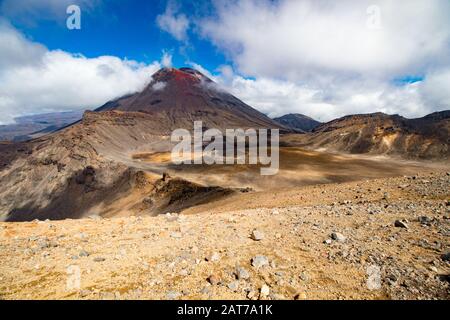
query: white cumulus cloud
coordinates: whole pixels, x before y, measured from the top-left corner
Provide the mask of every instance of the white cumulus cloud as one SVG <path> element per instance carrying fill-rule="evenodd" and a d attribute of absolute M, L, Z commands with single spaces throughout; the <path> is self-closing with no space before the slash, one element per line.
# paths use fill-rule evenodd
<path fill-rule="evenodd" d="M 172 55 L 166 52 L 164 52 L 161 61 L 162 66 L 167 68 L 172 67 Z"/>
<path fill-rule="evenodd" d="M 163 82 L 157 82 L 152 85 L 152 89 L 155 91 L 159 91 L 164 90 L 164 89 L 167 85 L 167 83 Z"/>
<path fill-rule="evenodd" d="M 450 4 L 447 0 L 419 0 L 397 1 L 383 0 L 357 1 L 306 0 L 298 1 L 281 0 L 276 2 L 264 0 L 248 0 L 243 1 L 217 2 L 217 16 L 202 20 L 200 26 L 203 34 L 210 39 L 219 47 L 231 55 L 241 71 L 256 76 L 277 76 L 281 74 L 291 78 L 304 77 L 320 71 L 325 72 L 330 71 L 351 74 L 369 73 L 373 76 L 382 76 L 420 70 L 427 66 L 432 60 L 434 64 L 448 63 L 450 31 L 450 22 L 448 15 Z M 372 16 L 366 12 L 369 6 L 379 7 L 380 29 L 372 29 L 368 23 Z"/>
<path fill-rule="evenodd" d="M 186 15 L 182 13 L 178 13 L 178 7 L 175 2 L 169 1 L 166 8 L 165 12 L 162 14 L 157 16 L 156 21 L 160 29 L 172 35 L 176 39 L 180 41 L 186 41 L 188 36 L 187 33 L 190 23 Z"/>
<path fill-rule="evenodd" d="M 399 114 L 411 118 L 423 116 L 432 112 L 444 110 L 449 108 L 448 100 L 450 96 L 443 88 L 450 85 L 450 70 L 439 72 L 421 81 L 399 85 L 394 83 L 379 81 L 365 81 L 361 79 L 351 79 L 337 83 L 331 83 L 327 85 L 318 86 L 267 77 L 247 78 L 235 73 L 231 66 L 221 66 L 211 78 L 219 83 L 219 87 L 227 90 L 248 104 L 271 117 L 275 117 L 290 113 L 301 113 L 325 122 L 348 114 L 382 112 L 390 114 Z M 203 68 L 197 65 L 197 69 Z"/>
<path fill-rule="evenodd" d="M 379 111 L 400 114 L 410 117 L 422 116 L 430 112 L 450 108 L 449 78 L 450 60 L 450 21 L 448 17 L 450 2 L 446 0 L 411 0 L 405 1 L 375 0 L 352 1 L 310 0 L 289 1 L 249 0 L 215 1 L 215 14 L 196 20 L 197 31 L 226 54 L 236 70 L 230 73 L 230 66 L 219 68 L 220 80 L 239 97 L 264 112 L 274 116 L 290 112 L 298 112 L 317 117 L 323 121 L 347 114 Z M 403 81 L 407 76 L 418 77 L 420 81 L 413 83 Z"/>
<path fill-rule="evenodd" d="M 156 61 L 150 64 L 145 64 L 130 60 L 126 60 L 111 56 L 103 56 L 91 58 L 58 50 L 50 50 L 39 44 L 32 42 L 15 29 L 3 22 L 0 26 L 0 87 L 0 124 L 12 123 L 14 117 L 29 114 L 91 108 L 98 107 L 109 100 L 125 94 L 141 90 L 151 80 L 151 75 L 161 67 L 161 63 Z"/>

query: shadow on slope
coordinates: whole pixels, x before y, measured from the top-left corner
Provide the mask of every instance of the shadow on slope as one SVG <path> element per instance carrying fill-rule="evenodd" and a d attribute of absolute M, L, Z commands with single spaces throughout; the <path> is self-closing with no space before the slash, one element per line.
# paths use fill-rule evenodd
<path fill-rule="evenodd" d="M 58 192 L 58 194 L 53 196 L 49 204 L 44 207 L 40 207 L 38 202 L 30 202 L 20 208 L 16 208 L 9 212 L 6 220 L 11 222 L 28 221 L 36 219 L 43 220 L 47 219 L 54 220 L 60 220 L 69 218 L 74 219 L 81 218 L 91 211 L 94 207 L 101 203 L 106 206 L 111 205 L 119 198 L 131 191 L 135 184 L 133 177 L 136 174 L 131 170 L 126 170 L 116 179 L 108 184 L 101 183 L 97 177 L 99 173 L 92 167 L 89 166 L 82 170 L 75 172 L 67 181 L 66 188 Z"/>
<path fill-rule="evenodd" d="M 164 174 L 162 179 L 157 180 L 154 184 L 153 190 L 148 195 L 140 204 L 136 209 L 142 212 L 150 212 L 154 215 L 170 212 L 179 212 L 190 207 L 207 203 L 212 202 L 225 197 L 234 193 L 233 189 L 216 186 L 205 186 L 182 179 L 178 178 L 171 178 L 168 174 Z"/>
<path fill-rule="evenodd" d="M 7 222 L 18 222 L 48 219 L 52 220 L 77 219 L 91 215 L 96 216 L 110 217 L 124 215 L 156 215 L 171 212 L 177 212 L 190 207 L 218 200 L 233 193 L 235 190 L 213 186 L 205 186 L 178 178 L 172 178 L 165 173 L 161 179 L 156 179 L 148 174 L 134 169 L 126 169 L 117 179 L 106 184 L 104 178 L 97 177 L 111 172 L 104 173 L 89 166 L 82 170 L 78 171 L 69 178 L 65 189 L 53 196 L 50 203 L 44 207 L 40 207 L 37 202 L 29 202 L 20 208 L 16 208 L 9 212 L 6 219 Z"/>

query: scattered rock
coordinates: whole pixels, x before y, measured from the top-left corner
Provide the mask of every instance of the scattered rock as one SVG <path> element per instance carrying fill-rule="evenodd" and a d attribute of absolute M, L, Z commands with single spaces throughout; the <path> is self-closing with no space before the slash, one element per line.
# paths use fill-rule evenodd
<path fill-rule="evenodd" d="M 300 277 L 301 280 L 305 282 L 307 282 L 309 279 L 309 277 L 307 273 L 306 272 L 302 272 L 299 277 Z"/>
<path fill-rule="evenodd" d="M 38 248 L 42 250 L 43 249 L 50 248 L 50 242 L 46 239 L 42 239 L 40 240 L 39 240 L 37 244 Z"/>
<path fill-rule="evenodd" d="M 190 274 L 188 270 L 184 269 L 182 269 L 179 274 L 182 276 L 188 276 Z"/>
<path fill-rule="evenodd" d="M 260 298 L 265 298 L 269 296 L 270 292 L 270 287 L 265 284 L 261 287 L 260 292 Z"/>
<path fill-rule="evenodd" d="M 79 257 L 88 257 L 90 255 L 87 251 L 83 250 L 81 250 L 79 254 Z"/>
<path fill-rule="evenodd" d="M 328 202 L 280 209 L 286 215 L 272 216 L 272 209 L 264 208 L 214 216 L 189 216 L 183 223 L 184 215 L 180 216 L 179 223 L 172 224 L 172 214 L 155 218 L 143 218 L 142 223 L 130 223 L 139 219 L 126 217 L 99 221 L 85 220 L 86 226 L 73 228 L 70 221 L 33 225 L 22 234 L 14 224 L 0 224 L 0 233 L 6 235 L 2 240 L 11 256 L 23 253 L 31 272 L 29 279 L 35 274 L 47 272 L 55 260 L 65 265 L 74 264 L 81 266 L 84 275 L 93 281 L 104 278 L 103 271 L 97 276 L 98 271 L 111 263 L 132 264 L 141 272 L 129 281 L 140 279 L 140 283 L 115 294 L 123 280 L 111 278 L 110 292 L 103 292 L 100 287 L 89 287 L 91 291 L 74 291 L 76 297 L 97 299 L 102 297 L 128 299 L 135 297 L 134 291 L 141 290 L 141 298 L 178 299 L 197 295 L 209 299 L 217 299 L 235 297 L 254 299 L 313 299 L 320 295 L 315 291 L 324 290 L 323 283 L 316 282 L 314 275 L 324 272 L 324 276 L 331 277 L 334 272 L 345 270 L 347 266 L 361 269 L 361 277 L 343 279 L 346 285 L 355 284 L 362 289 L 350 293 L 339 291 L 339 286 L 331 286 L 332 298 L 372 298 L 379 293 L 366 291 L 364 268 L 371 265 L 380 266 L 382 272 L 377 275 L 387 296 L 397 299 L 445 299 L 448 295 L 448 269 L 450 254 L 446 247 L 449 233 L 450 210 L 448 196 L 448 180 L 430 179 L 430 183 L 423 185 L 421 179 L 412 181 L 405 191 L 397 188 L 406 178 L 396 178 L 395 183 L 382 185 L 382 192 L 367 193 L 368 202 L 336 206 L 343 197 L 349 197 L 349 192 L 346 188 L 341 196 L 328 191 L 330 202 L 335 200 L 335 207 Z M 148 245 L 165 244 L 168 248 L 157 253 L 154 259 L 147 255 Z M 0 283 L 10 282 L 16 274 L 13 265 L 6 262 L 11 272 L 11 277 L 0 276 Z M 392 192 L 390 202 L 380 201 L 384 191 Z M 97 233 L 99 226 L 108 226 L 109 234 Z M 19 292 L 21 283 L 13 284 L 8 292 Z M 319 259 L 317 263 L 309 263 L 309 259 L 298 259 L 298 255 Z M 111 255 L 101 248 L 107 240 L 110 245 Z M 186 239 L 173 240 L 170 233 L 181 236 Z M 26 288 L 26 297 L 34 297 L 34 293 Z M 253 252 L 260 244 L 265 246 L 264 250 Z M 59 249 L 52 249 L 52 243 L 58 241 Z M 360 200 L 361 194 L 355 189 L 351 190 Z M 350 209 L 354 215 L 350 218 L 345 215 Z M 415 252 L 413 262 L 406 258 Z M 366 193 L 368 188 L 363 186 L 360 193 Z M 428 192 L 428 198 L 423 200 L 422 195 Z M 54 230 L 47 230 L 51 225 L 55 226 Z M 379 186 L 370 186 L 374 191 Z M 318 187 L 314 192 L 322 192 Z M 397 250 L 385 250 L 390 247 Z M 399 194 L 405 198 L 398 199 Z"/>
<path fill-rule="evenodd" d="M 170 237 L 177 239 L 183 238 L 182 237 L 182 233 L 180 232 L 172 232 L 170 235 Z"/>
<path fill-rule="evenodd" d="M 396 220 L 394 224 L 395 227 L 404 228 L 408 229 L 408 224 L 407 226 L 406 220 Z"/>
<path fill-rule="evenodd" d="M 297 293 L 294 297 L 295 300 L 306 300 L 307 298 L 307 297 L 306 293 L 302 292 L 301 293 Z"/>
<path fill-rule="evenodd" d="M 251 234 L 251 239 L 256 240 L 254 241 L 259 241 L 263 240 L 265 236 L 263 232 L 260 231 L 255 229 Z"/>
<path fill-rule="evenodd" d="M 91 294 L 91 291 L 89 290 L 81 290 L 80 293 L 80 297 L 84 298 L 85 297 Z"/>
<path fill-rule="evenodd" d="M 239 286 L 239 282 L 238 281 L 234 281 L 228 284 L 228 288 L 232 291 L 234 291 L 234 292 L 238 290 Z"/>
<path fill-rule="evenodd" d="M 192 246 L 190 249 L 192 253 L 198 253 L 199 252 L 199 248 L 196 246 Z"/>
<path fill-rule="evenodd" d="M 173 291 L 171 291 L 166 294 L 168 295 L 166 295 L 168 300 L 174 300 L 178 299 L 181 295 L 181 293 L 179 292 Z"/>
<path fill-rule="evenodd" d="M 102 262 L 106 260 L 105 258 L 101 257 L 97 257 L 92 260 L 95 262 Z"/>
<path fill-rule="evenodd" d="M 258 255 L 254 257 L 251 262 L 253 267 L 257 268 L 258 269 L 269 265 L 269 261 L 267 257 L 266 256 Z"/>
<path fill-rule="evenodd" d="M 213 274 L 211 275 L 207 278 L 207 281 L 212 285 L 218 285 L 220 282 L 220 278 L 217 274 Z"/>
<path fill-rule="evenodd" d="M 213 253 L 206 257 L 206 261 L 212 262 L 216 262 L 220 260 L 220 254 L 217 252 L 213 252 Z"/>
<path fill-rule="evenodd" d="M 441 259 L 444 261 L 450 261 L 450 252 L 448 252 L 446 253 L 441 255 Z"/>
<path fill-rule="evenodd" d="M 201 294 L 208 295 L 212 292 L 211 291 L 209 287 L 205 286 L 206 287 L 203 287 L 200 291 Z"/>
<path fill-rule="evenodd" d="M 256 300 L 258 297 L 258 292 L 254 290 L 252 290 L 248 292 L 247 297 L 248 299 L 252 300 Z"/>
<path fill-rule="evenodd" d="M 100 299 L 110 301 L 115 299 L 115 294 L 111 292 L 101 292 L 100 295 Z"/>
<path fill-rule="evenodd" d="M 333 232 L 331 235 L 331 238 L 336 241 L 340 242 L 344 242 L 346 241 L 346 237 L 342 234 L 337 232 Z"/>
<path fill-rule="evenodd" d="M 85 233 L 81 232 L 77 234 L 76 233 L 75 238 L 76 238 L 80 240 L 87 241 L 88 236 Z"/>
<path fill-rule="evenodd" d="M 430 226 L 432 222 L 432 219 L 431 219 L 426 216 L 420 216 L 418 219 L 419 222 L 423 225 L 425 225 Z"/>
<path fill-rule="evenodd" d="M 166 216 L 166 220 L 170 222 L 177 221 L 179 217 L 180 216 L 176 213 L 172 213 L 168 212 L 170 213 L 166 213 L 165 218 Z"/>
<path fill-rule="evenodd" d="M 431 271 L 435 273 L 438 273 L 438 269 L 434 266 L 430 266 L 429 269 Z"/>
<path fill-rule="evenodd" d="M 246 280 L 250 278 L 250 274 L 249 273 L 246 269 L 241 267 L 237 267 L 235 273 L 237 279 L 242 280 Z"/>

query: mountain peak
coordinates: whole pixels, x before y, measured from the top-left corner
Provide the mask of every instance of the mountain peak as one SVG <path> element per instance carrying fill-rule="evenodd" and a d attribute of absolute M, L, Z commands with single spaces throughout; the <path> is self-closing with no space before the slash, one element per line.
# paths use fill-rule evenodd
<path fill-rule="evenodd" d="M 283 126 L 273 121 L 265 115 L 249 106 L 231 94 L 215 85 L 214 81 L 195 69 L 185 67 L 183 68 L 163 68 L 152 75 L 152 80 L 142 92 L 126 96 L 107 103 L 95 111 L 113 111 L 138 112 L 150 114 L 161 123 L 166 122 L 166 130 L 172 130 L 176 128 L 191 127 L 194 120 L 202 120 L 207 127 L 222 128 L 284 128 Z"/>
<path fill-rule="evenodd" d="M 287 127 L 295 130 L 299 132 L 307 132 L 311 131 L 322 123 L 302 114 L 294 113 L 290 113 L 292 114 L 287 114 L 283 116 L 272 119 Z"/>
<path fill-rule="evenodd" d="M 149 84 L 151 85 L 155 82 L 183 81 L 186 81 L 194 83 L 199 83 L 203 81 L 212 82 L 210 79 L 197 70 L 191 68 L 185 67 L 177 69 L 177 68 L 165 67 L 155 73 L 152 77 L 153 81 Z"/>

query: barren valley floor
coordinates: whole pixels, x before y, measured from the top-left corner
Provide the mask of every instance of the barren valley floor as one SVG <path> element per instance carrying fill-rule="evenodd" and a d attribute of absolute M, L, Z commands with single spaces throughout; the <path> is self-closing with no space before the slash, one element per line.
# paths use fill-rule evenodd
<path fill-rule="evenodd" d="M 179 215 L 174 214 L 149 217 L 88 218 L 80 220 L 38 221 L 19 223 L 0 223 L 0 299 L 370 299 L 449 299 L 450 256 L 449 252 L 450 200 L 450 176 L 446 171 L 428 169 L 413 175 L 237 194 L 215 202 L 185 210 Z"/>

